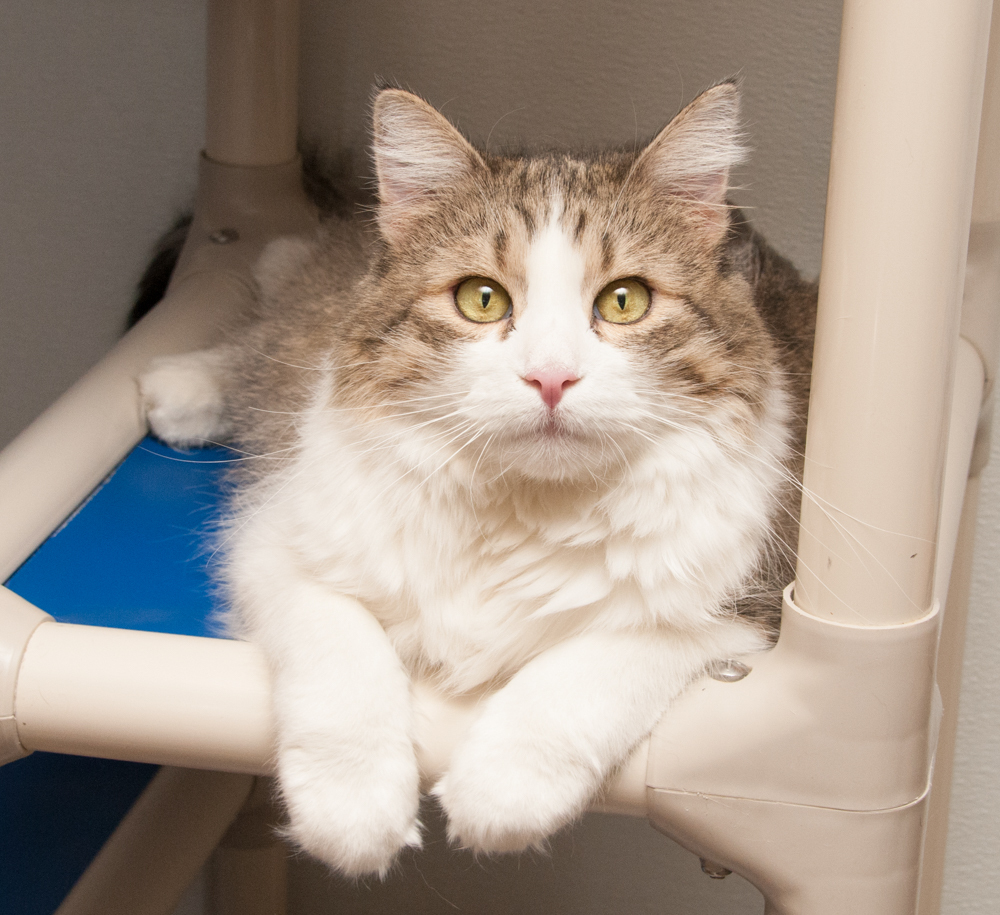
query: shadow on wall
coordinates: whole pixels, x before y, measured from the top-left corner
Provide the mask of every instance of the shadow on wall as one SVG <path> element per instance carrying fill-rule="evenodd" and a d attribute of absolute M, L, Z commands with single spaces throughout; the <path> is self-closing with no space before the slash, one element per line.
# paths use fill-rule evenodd
<path fill-rule="evenodd" d="M 733 874 L 721 881 L 703 875 L 697 858 L 653 830 L 644 820 L 601 814 L 589 814 L 582 824 L 553 838 L 551 852 L 475 860 L 471 854 L 448 849 L 442 821 L 426 803 L 421 814 L 427 829 L 424 851 L 403 855 L 394 873 L 383 884 L 375 880 L 358 884 L 336 879 L 322 866 L 302 857 L 292 861 L 288 910 L 296 915 L 390 915 L 455 915 L 458 911 L 475 915 L 635 915 L 696 915 L 761 915 L 765 900 L 752 885 Z"/>

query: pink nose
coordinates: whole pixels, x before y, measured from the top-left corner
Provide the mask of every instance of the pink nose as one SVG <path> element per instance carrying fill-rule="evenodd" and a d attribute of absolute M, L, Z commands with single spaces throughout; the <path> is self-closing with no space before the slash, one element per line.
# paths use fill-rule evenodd
<path fill-rule="evenodd" d="M 525 381 L 538 389 L 543 400 L 550 410 L 554 410 L 562 398 L 565 390 L 579 380 L 578 376 L 568 370 L 560 368 L 534 370 L 523 376 Z"/>

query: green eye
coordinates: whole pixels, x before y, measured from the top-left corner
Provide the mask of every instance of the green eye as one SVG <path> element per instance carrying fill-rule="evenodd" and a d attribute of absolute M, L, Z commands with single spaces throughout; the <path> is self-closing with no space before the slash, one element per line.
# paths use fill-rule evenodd
<path fill-rule="evenodd" d="M 624 278 L 610 283 L 601 290 L 594 302 L 594 310 L 599 317 L 611 323 L 622 324 L 632 323 L 643 317 L 649 309 L 651 302 L 650 290 L 640 280 L 633 278 Z"/>
<path fill-rule="evenodd" d="M 498 283 L 486 277 L 473 276 L 460 283 L 455 292 L 455 301 L 460 312 L 469 320 L 479 323 L 497 322 L 507 316 L 511 308 L 511 300 L 508 292 Z"/>

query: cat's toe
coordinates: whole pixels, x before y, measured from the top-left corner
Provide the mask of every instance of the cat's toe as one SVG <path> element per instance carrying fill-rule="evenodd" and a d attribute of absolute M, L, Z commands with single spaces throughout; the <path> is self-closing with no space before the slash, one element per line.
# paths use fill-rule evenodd
<path fill-rule="evenodd" d="M 434 788 L 433 793 L 447 814 L 449 839 L 455 844 L 478 853 L 505 853 L 543 847 L 550 836 L 580 817 L 596 789 L 593 772 L 578 772 L 574 766 L 563 768 L 528 754 L 505 754 L 488 760 L 473 751 L 459 756 L 450 770 Z"/>
<path fill-rule="evenodd" d="M 156 359 L 139 379 L 140 397 L 152 432 L 160 439 L 176 447 L 196 447 L 223 440 L 229 431 L 223 398 L 216 376 L 217 360 L 211 351 Z"/>
<path fill-rule="evenodd" d="M 421 826 L 417 817 L 419 795 L 416 765 L 404 766 L 404 772 L 388 773 L 378 763 L 369 767 L 369 778 L 359 779 L 344 778 L 344 773 L 331 773 L 325 762 L 299 750 L 289 750 L 283 754 L 279 764 L 279 780 L 289 817 L 287 834 L 299 847 L 347 877 L 374 875 L 385 877 L 402 848 L 421 846 Z"/>

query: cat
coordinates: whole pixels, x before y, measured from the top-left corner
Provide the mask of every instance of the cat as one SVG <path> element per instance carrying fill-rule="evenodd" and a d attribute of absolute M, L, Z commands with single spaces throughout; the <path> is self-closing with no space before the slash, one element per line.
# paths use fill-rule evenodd
<path fill-rule="evenodd" d="M 453 842 L 480 853 L 526 850 L 578 818 L 675 697 L 716 662 L 761 651 L 774 641 L 781 589 L 792 576 L 816 291 L 727 204 L 730 170 L 744 160 L 737 84 L 724 81 L 701 94 L 642 149 L 589 154 L 491 155 L 477 149 L 427 102 L 401 89 L 384 88 L 374 98 L 373 145 L 378 199 L 373 218 L 329 218 L 316 239 L 279 239 L 261 257 L 255 313 L 217 349 L 158 360 L 140 381 L 153 433 L 181 448 L 224 439 L 243 453 L 222 542 L 233 632 L 263 648 L 273 677 L 278 782 L 294 842 L 344 875 L 385 874 L 401 849 L 421 843 L 411 681 L 420 675 L 452 695 L 484 690 L 481 713 L 433 790 Z"/>

